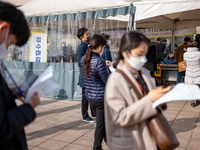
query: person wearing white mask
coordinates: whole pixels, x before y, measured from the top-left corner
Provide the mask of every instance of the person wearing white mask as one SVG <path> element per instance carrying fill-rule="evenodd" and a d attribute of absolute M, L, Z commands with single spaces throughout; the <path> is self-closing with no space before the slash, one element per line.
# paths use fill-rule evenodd
<path fill-rule="evenodd" d="M 5 81 L 0 74 L 0 150 L 26 150 L 28 149 L 25 136 L 24 127 L 35 119 L 36 115 L 34 108 L 39 105 L 40 101 L 37 93 L 33 93 L 33 95 L 31 98 L 31 104 L 26 104 L 28 103 L 23 104 L 18 107 L 15 102 L 15 98 L 12 93 L 9 89 Z M 27 41 L 29 37 L 30 33 L 28 25 L 23 14 L 20 10 L 16 9 L 16 7 L 8 3 L 0 2 L 0 63 L 7 57 L 8 52 L 8 48 L 11 44 L 15 44 L 19 46 L 24 45 Z"/>
<path fill-rule="evenodd" d="M 172 51 L 169 51 L 167 56 L 164 60 L 164 64 L 178 64 L 175 62 L 175 58 L 174 55 Z"/>
<path fill-rule="evenodd" d="M 148 39 L 141 33 L 134 31 L 132 31 L 127 33 L 122 37 L 118 54 L 116 61 L 114 64 L 114 66 L 117 70 L 109 76 L 108 80 L 106 84 L 105 95 L 105 112 L 106 132 L 108 148 L 110 150 L 154 150 L 159 149 L 157 145 L 149 128 L 147 120 L 151 117 L 157 114 L 157 110 L 152 107 L 152 104 L 167 92 L 171 89 L 167 88 L 163 88 L 161 87 L 156 89 L 155 83 L 155 79 L 150 76 L 150 72 L 142 66 L 147 62 L 146 56 L 148 51 Z M 128 77 L 138 90 L 143 96 L 140 100 L 138 97 L 136 91 L 132 89 L 129 83 L 125 78 L 119 71 L 123 72 Z"/>
<path fill-rule="evenodd" d="M 100 56 L 101 56 L 101 59 L 102 57 L 105 61 L 109 61 L 112 62 L 112 58 L 111 54 L 110 49 L 111 42 L 110 37 L 108 34 L 102 33 L 104 34 L 100 34 L 106 39 L 107 43 L 105 46 L 104 50 Z"/>

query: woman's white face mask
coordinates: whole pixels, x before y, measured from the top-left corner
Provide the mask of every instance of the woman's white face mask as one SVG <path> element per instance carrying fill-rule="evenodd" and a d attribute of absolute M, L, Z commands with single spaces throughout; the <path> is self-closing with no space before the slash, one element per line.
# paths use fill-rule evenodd
<path fill-rule="evenodd" d="M 111 40 L 108 40 L 107 44 L 110 45 L 111 45 Z"/>
<path fill-rule="evenodd" d="M 125 52 L 124 53 L 124 57 L 128 59 L 128 61 L 129 65 L 133 68 L 139 71 L 140 69 L 141 71 L 141 69 L 147 61 L 147 60 L 146 56 L 134 57 L 132 57 L 129 53 Z M 127 56 L 128 53 L 129 57 L 129 59 Z"/>
<path fill-rule="evenodd" d="M 9 52 L 6 45 L 7 39 L 9 33 L 9 29 L 8 29 L 6 34 L 4 42 L 0 45 L 0 62 L 4 62 L 3 61 L 7 56 Z"/>
<path fill-rule="evenodd" d="M 169 54 L 169 56 L 171 59 L 174 55 L 175 54 Z"/>
<path fill-rule="evenodd" d="M 101 50 L 100 57 L 102 55 L 104 50 L 104 45 L 102 48 L 101 46 Z"/>

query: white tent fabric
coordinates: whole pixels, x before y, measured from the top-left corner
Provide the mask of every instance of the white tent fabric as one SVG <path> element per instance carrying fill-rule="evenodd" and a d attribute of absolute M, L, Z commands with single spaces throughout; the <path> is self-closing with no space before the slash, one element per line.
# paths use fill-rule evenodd
<path fill-rule="evenodd" d="M 183 29 L 188 28 L 195 27 L 200 25 L 200 15 L 198 15 L 200 12 L 200 0 L 167 0 L 163 1 L 156 1 L 152 2 L 148 1 L 140 2 L 135 2 L 134 5 L 136 8 L 135 20 L 137 25 L 137 28 L 152 28 L 163 29 L 172 30 L 173 28 L 174 22 L 175 24 L 175 30 Z"/>
<path fill-rule="evenodd" d="M 0 0 L 1 1 L 10 3 L 18 7 L 19 6 L 23 5 L 30 2 L 31 1 L 33 0 Z"/>
<path fill-rule="evenodd" d="M 130 6 L 130 4 L 139 0 L 34 0 L 20 7 L 20 9 L 24 12 L 26 16 L 34 16 L 47 15 L 59 13 L 59 14 L 64 13 L 73 13 L 86 11 L 99 10 L 97 9 L 113 8 L 123 6 Z"/>

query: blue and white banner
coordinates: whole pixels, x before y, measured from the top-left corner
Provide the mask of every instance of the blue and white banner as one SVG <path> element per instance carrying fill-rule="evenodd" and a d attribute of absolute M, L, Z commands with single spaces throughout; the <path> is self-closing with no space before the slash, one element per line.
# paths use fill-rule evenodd
<path fill-rule="evenodd" d="M 29 62 L 47 62 L 47 34 L 45 30 L 43 29 L 31 29 L 31 34 L 29 50 Z"/>

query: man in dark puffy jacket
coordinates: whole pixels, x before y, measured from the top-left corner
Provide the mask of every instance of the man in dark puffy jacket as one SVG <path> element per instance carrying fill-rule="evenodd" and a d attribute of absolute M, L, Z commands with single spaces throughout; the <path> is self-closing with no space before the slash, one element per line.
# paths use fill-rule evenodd
<path fill-rule="evenodd" d="M 90 40 L 90 36 L 88 32 L 88 29 L 86 28 L 83 28 L 79 29 L 77 33 L 77 37 L 81 40 L 81 43 L 78 45 L 76 53 L 77 57 L 78 65 L 80 69 L 79 79 L 78 84 L 82 89 L 82 111 L 83 121 L 88 122 L 95 122 L 88 114 L 88 102 L 85 96 L 85 89 L 83 77 L 81 69 L 81 60 L 82 58 L 85 54 L 88 47 L 88 44 Z M 95 116 L 91 108 L 92 107 L 90 107 L 93 119 L 94 117 L 95 119 Z"/>
<path fill-rule="evenodd" d="M 108 34 L 102 33 L 104 34 L 100 34 L 106 39 L 107 43 L 105 46 L 104 50 L 101 56 L 101 59 L 102 57 L 105 61 L 109 61 L 112 62 L 112 57 L 110 52 L 110 48 L 109 45 L 111 44 L 110 37 Z"/>
<path fill-rule="evenodd" d="M 9 89 L 6 83 L 0 74 L 0 150 L 28 150 L 27 146 L 24 128 L 26 125 L 33 121 L 36 115 L 34 109 L 40 102 L 37 92 L 36 94 L 35 92 L 31 98 L 31 104 L 25 103 L 18 107 L 15 102 L 15 98 Z M 0 2 L 0 62 L 2 62 L 6 57 L 8 53 L 8 48 L 11 44 L 15 44 L 19 46 L 24 45 L 27 41 L 29 37 L 30 33 L 28 25 L 24 17 L 23 13 L 12 5 L 4 2 Z"/>

